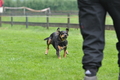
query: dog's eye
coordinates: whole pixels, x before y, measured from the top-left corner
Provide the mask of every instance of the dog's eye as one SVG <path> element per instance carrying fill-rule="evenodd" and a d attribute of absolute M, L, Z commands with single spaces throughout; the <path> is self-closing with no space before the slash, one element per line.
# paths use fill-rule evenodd
<path fill-rule="evenodd" d="M 69 34 L 67 33 L 66 33 L 67 35 Z"/>
<path fill-rule="evenodd" d="M 61 33 L 62 36 L 64 33 Z"/>

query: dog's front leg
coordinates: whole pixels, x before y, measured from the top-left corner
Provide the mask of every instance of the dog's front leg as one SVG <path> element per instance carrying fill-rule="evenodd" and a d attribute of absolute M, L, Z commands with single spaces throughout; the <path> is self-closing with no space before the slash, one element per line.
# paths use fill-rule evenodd
<path fill-rule="evenodd" d="M 65 46 L 64 50 L 64 54 L 63 57 L 66 57 L 66 54 L 68 54 L 67 47 L 68 46 Z"/>
<path fill-rule="evenodd" d="M 56 52 L 58 59 L 61 59 L 60 52 L 58 48 L 56 51 Z"/>
<path fill-rule="evenodd" d="M 67 50 L 66 49 L 68 48 L 65 47 L 64 49 L 64 53 L 63 57 L 66 57 Z"/>
<path fill-rule="evenodd" d="M 59 46 L 58 47 L 58 42 L 56 42 L 55 45 L 53 45 L 56 50 L 56 54 L 59 60 L 60 59 L 61 59 Z"/>

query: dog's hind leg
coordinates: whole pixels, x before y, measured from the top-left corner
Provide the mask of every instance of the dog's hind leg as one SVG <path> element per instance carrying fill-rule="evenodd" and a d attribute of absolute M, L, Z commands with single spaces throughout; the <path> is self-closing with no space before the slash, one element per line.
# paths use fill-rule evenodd
<path fill-rule="evenodd" d="M 47 49 L 46 49 L 45 53 L 47 56 L 49 49 L 49 45 L 47 45 Z"/>
<path fill-rule="evenodd" d="M 51 45 L 51 39 L 48 39 L 47 42 L 47 48 L 45 52 L 45 54 L 48 54 L 49 48 L 50 43 Z"/>

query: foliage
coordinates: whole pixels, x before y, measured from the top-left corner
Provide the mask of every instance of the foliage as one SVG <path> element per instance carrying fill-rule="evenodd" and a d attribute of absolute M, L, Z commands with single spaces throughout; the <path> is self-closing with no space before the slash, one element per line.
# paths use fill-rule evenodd
<path fill-rule="evenodd" d="M 5 2 L 4 6 L 11 7 L 19 7 L 24 6 L 32 8 L 38 10 L 43 9 L 49 7 L 52 9 L 50 10 L 57 11 L 72 11 L 73 9 L 73 11 L 77 10 L 77 1 L 75 0 L 68 0 L 70 1 L 66 0 L 4 0 Z"/>

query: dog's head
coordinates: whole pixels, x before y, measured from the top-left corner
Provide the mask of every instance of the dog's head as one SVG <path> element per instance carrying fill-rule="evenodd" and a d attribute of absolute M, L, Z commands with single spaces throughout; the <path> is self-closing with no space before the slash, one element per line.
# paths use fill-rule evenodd
<path fill-rule="evenodd" d="M 62 41 L 65 41 L 66 40 L 68 36 L 69 28 L 66 28 L 66 31 L 60 31 L 60 28 L 58 28 L 57 31 L 59 36 Z"/>

